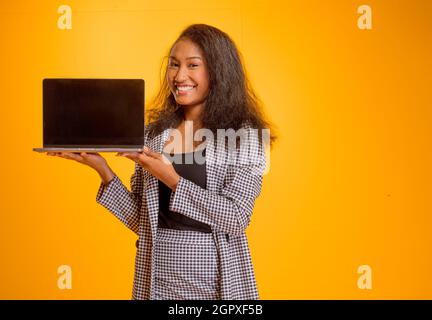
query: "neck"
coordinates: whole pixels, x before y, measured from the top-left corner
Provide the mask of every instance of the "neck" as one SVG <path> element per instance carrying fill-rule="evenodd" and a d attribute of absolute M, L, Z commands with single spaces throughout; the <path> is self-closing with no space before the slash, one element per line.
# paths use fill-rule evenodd
<path fill-rule="evenodd" d="M 184 120 L 187 121 L 193 121 L 193 125 L 195 128 L 201 126 L 201 121 L 202 111 L 204 107 L 204 103 L 203 103 L 191 106 L 182 106 L 183 110 Z"/>

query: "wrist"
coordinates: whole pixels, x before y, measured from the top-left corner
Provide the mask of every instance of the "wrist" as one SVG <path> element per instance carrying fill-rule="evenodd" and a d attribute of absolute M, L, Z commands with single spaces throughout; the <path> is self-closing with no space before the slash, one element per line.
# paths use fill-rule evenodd
<path fill-rule="evenodd" d="M 107 167 L 102 168 L 98 170 L 97 171 L 100 177 L 105 185 L 108 185 L 110 181 L 114 178 L 115 175 L 113 171 L 107 166 Z"/>
<path fill-rule="evenodd" d="M 180 176 L 177 174 L 173 180 L 173 182 L 170 187 L 173 192 L 175 192 L 178 184 L 180 180 Z"/>

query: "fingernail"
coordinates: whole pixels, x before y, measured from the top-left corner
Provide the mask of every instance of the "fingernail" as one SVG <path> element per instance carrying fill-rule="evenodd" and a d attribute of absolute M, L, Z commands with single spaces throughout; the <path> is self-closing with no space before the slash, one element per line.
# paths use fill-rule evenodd
<path fill-rule="evenodd" d="M 149 151 L 148 147 L 144 146 L 143 150 L 147 152 L 148 151 Z"/>

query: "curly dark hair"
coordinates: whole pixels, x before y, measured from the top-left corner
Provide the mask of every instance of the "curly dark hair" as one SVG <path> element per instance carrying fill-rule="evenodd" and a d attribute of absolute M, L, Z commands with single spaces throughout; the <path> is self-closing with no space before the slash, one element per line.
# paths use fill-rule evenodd
<path fill-rule="evenodd" d="M 232 129 L 237 130 L 246 124 L 258 130 L 261 139 L 261 129 L 270 129 L 269 141 L 270 145 L 277 139 L 270 124 L 265 118 L 262 111 L 262 103 L 255 93 L 246 75 L 246 71 L 242 62 L 243 58 L 232 39 L 224 32 L 212 26 L 204 24 L 192 24 L 185 29 L 169 49 L 167 57 L 176 43 L 185 38 L 190 40 L 200 47 L 203 52 L 207 66 L 210 80 L 210 88 L 201 119 L 203 127 L 211 130 L 216 135 L 217 129 Z M 152 108 L 147 111 L 149 136 L 153 137 L 170 127 L 177 127 L 183 119 L 183 111 L 178 105 L 169 87 L 166 77 L 167 68 L 165 68 L 160 90 L 151 103 Z"/>

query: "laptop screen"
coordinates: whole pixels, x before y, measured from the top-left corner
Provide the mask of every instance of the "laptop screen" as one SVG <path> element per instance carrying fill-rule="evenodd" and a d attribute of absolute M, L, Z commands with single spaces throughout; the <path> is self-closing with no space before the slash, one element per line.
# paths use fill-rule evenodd
<path fill-rule="evenodd" d="M 43 135 L 44 147 L 67 147 L 72 146 L 81 147 L 118 147 L 131 146 L 135 147 L 144 145 L 144 80 L 140 79 L 43 79 Z"/>

